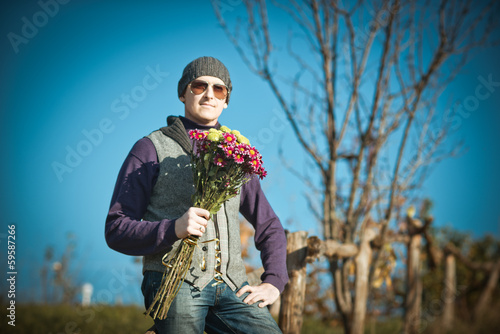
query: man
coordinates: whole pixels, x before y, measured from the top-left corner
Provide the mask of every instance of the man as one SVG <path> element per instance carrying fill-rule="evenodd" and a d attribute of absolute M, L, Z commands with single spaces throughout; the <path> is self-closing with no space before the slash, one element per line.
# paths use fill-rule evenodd
<path fill-rule="evenodd" d="M 144 277 L 142 285 L 146 308 L 150 305 L 161 283 L 162 274 L 165 268 L 161 261 L 164 254 L 176 250 L 183 238 L 191 235 L 199 237 L 200 247 L 196 247 L 192 263 L 185 280 L 172 304 L 165 320 L 155 320 L 156 330 L 160 333 L 223 333 L 281 333 L 266 307 L 278 298 L 288 280 L 286 265 L 286 239 L 282 225 L 269 204 L 261 188 L 259 179 L 255 177 L 243 186 L 239 194 L 225 203 L 212 221 L 207 210 L 192 207 L 191 196 L 194 190 L 190 157 L 192 144 L 186 132 L 195 128 L 204 130 L 220 126 L 217 119 L 228 105 L 233 86 L 227 68 L 217 59 L 210 57 L 201 57 L 186 65 L 178 85 L 179 100 L 184 103 L 184 117 L 168 116 L 167 121 L 168 125 L 139 140 L 130 151 L 119 173 L 106 222 L 105 235 L 109 247 L 124 254 L 143 256 L 143 269 Z M 241 254 L 239 231 L 239 212 L 255 227 L 255 246 L 260 251 L 265 273 L 261 276 L 262 285 L 248 286 Z M 216 259 L 216 244 L 220 249 L 220 258 Z M 223 282 L 214 279 L 216 273 L 220 273 Z M 201 243 L 218 237 L 220 243 L 211 242 Z M 206 266 L 200 266 L 202 259 L 206 259 Z"/>

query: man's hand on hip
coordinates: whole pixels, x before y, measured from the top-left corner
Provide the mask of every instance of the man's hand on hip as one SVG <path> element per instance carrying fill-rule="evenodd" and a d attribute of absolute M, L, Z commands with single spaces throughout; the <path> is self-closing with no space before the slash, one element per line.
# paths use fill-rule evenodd
<path fill-rule="evenodd" d="M 251 305 L 255 303 L 260 301 L 261 302 L 257 305 L 262 308 L 266 306 L 274 303 L 278 298 L 280 294 L 279 290 L 276 287 L 269 283 L 262 283 L 261 285 L 255 286 L 246 285 L 239 290 L 236 295 L 239 297 L 245 293 L 250 291 L 250 294 L 242 301 L 245 303 Z"/>

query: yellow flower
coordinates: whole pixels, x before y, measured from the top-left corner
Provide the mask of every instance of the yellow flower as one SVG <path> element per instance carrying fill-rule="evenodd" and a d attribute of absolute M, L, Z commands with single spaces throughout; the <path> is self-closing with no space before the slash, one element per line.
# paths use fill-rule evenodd
<path fill-rule="evenodd" d="M 407 213 L 408 217 L 413 218 L 415 215 L 416 211 L 415 206 L 411 205 L 407 210 Z"/>
<path fill-rule="evenodd" d="M 232 134 L 236 136 L 237 136 L 241 135 L 239 131 L 237 130 L 232 130 L 231 133 Z"/>
<path fill-rule="evenodd" d="M 224 126 L 221 126 L 220 129 L 220 131 L 227 133 L 230 133 L 231 131 L 228 127 Z"/>

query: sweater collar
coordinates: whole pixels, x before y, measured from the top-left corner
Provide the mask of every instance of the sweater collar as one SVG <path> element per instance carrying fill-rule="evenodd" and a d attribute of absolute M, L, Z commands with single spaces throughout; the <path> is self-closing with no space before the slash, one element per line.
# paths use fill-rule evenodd
<path fill-rule="evenodd" d="M 195 129 L 204 130 L 208 130 L 212 128 L 218 128 L 221 126 L 220 125 L 217 121 L 217 123 L 215 126 L 211 126 L 201 125 L 194 122 L 190 120 L 185 117 L 181 116 L 179 116 L 179 118 L 182 122 L 184 126 L 187 131 Z"/>
<path fill-rule="evenodd" d="M 206 126 L 200 125 L 184 117 L 180 116 L 167 116 L 167 123 L 169 125 L 160 129 L 166 136 L 170 137 L 175 140 L 184 149 L 186 153 L 190 154 L 192 150 L 192 144 L 190 139 L 188 136 L 188 131 L 194 129 L 207 130 L 211 128 L 219 128 L 220 124 L 218 123 L 214 126 Z"/>

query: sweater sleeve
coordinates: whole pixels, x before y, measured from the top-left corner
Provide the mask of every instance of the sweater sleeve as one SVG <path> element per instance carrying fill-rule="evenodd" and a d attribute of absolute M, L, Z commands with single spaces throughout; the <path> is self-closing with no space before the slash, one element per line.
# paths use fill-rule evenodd
<path fill-rule="evenodd" d="M 260 252 L 262 263 L 264 268 L 264 272 L 261 277 L 262 283 L 269 283 L 276 287 L 281 293 L 288 281 L 288 276 L 286 264 L 286 249 L 287 243 L 285 234 L 281 223 L 269 203 L 262 190 L 258 177 L 254 177 L 242 187 L 241 196 L 240 211 L 245 218 L 252 224 L 255 229 L 255 246 Z"/>
<path fill-rule="evenodd" d="M 129 255 L 141 256 L 158 253 L 168 248 L 178 239 L 175 233 L 175 220 L 164 219 L 160 221 L 148 221 L 142 220 L 148 206 L 152 191 L 157 179 L 159 171 L 159 165 L 156 151 L 152 142 L 147 138 L 141 138 L 133 147 L 126 158 L 120 170 L 116 183 L 105 225 L 105 238 L 109 247 L 119 252 Z"/>

